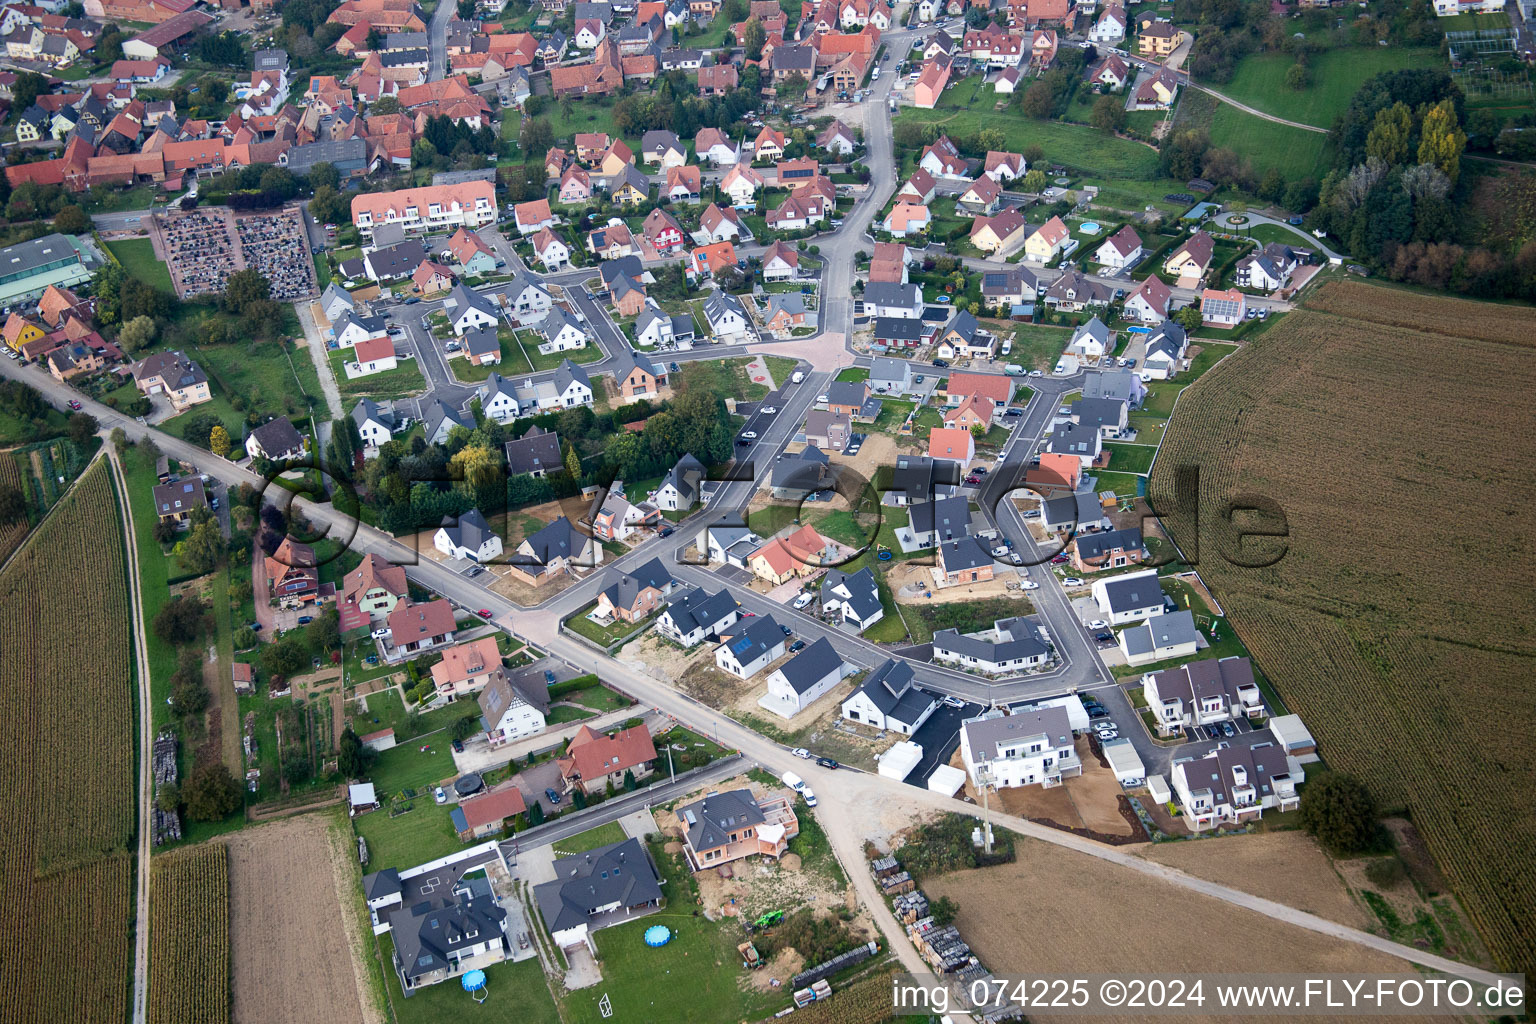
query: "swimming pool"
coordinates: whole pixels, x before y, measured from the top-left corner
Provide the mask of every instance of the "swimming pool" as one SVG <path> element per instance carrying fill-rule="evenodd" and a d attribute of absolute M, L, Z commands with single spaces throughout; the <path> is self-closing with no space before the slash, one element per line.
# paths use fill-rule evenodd
<path fill-rule="evenodd" d="M 1079 227 L 1079 232 L 1084 235 L 1090 235 L 1097 234 L 1100 230 L 1100 224 L 1096 222 L 1084 222 Z"/>

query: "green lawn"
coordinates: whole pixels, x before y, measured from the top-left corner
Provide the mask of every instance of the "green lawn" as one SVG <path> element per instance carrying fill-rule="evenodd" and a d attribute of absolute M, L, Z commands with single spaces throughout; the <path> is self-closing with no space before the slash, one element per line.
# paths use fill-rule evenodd
<path fill-rule="evenodd" d="M 153 489 L 158 483 L 155 471 L 156 455 L 141 447 L 134 447 L 125 452 L 123 463 L 134 530 L 140 573 L 140 582 L 151 683 L 152 722 L 157 730 L 168 724 L 172 715 L 165 701 L 170 692 L 170 677 L 176 671 L 177 655 L 173 646 L 161 640 L 148 627 L 169 599 L 167 580 L 168 562 L 152 533 L 157 519 L 154 509 Z"/>
<path fill-rule="evenodd" d="M 599 712 L 613 711 L 629 706 L 632 701 L 599 684 L 566 694 L 558 699 L 576 703 Z"/>
<path fill-rule="evenodd" d="M 343 366 L 351 359 L 352 351 L 338 349 L 328 351 L 328 357 L 339 392 L 343 399 L 366 397 L 378 399 L 397 399 L 425 391 L 427 385 L 415 359 L 400 360 L 396 369 L 349 380 Z"/>
<path fill-rule="evenodd" d="M 789 1003 L 790 993 L 786 986 L 766 993 L 742 984 L 736 945 L 741 935 L 740 925 L 732 920 L 713 922 L 694 914 L 697 887 L 679 855 L 667 855 L 657 843 L 649 847 L 662 878 L 668 906 L 633 922 L 600 930 L 594 936 L 603 970 L 603 984 L 564 995 L 562 1001 L 565 1024 L 601 1024 L 605 1019 L 598 1004 L 606 997 L 612 1008 L 612 1020 L 663 1022 L 702 1021 L 719 1022 L 763 1019 Z M 668 945 L 653 949 L 643 944 L 642 933 L 653 924 L 665 924 L 674 934 Z"/>
<path fill-rule="evenodd" d="M 1218 87 L 1218 91 L 1255 109 L 1291 120 L 1330 129 L 1335 118 L 1344 111 L 1362 84 L 1378 73 L 1401 69 L 1437 66 L 1444 63 L 1436 48 L 1371 47 L 1341 47 L 1315 55 L 1310 62 L 1312 84 L 1298 92 L 1284 85 L 1285 75 L 1294 62 L 1288 54 L 1253 54 L 1240 61 L 1231 81 Z"/>
<path fill-rule="evenodd" d="M 1156 452 L 1155 446 L 1140 444 L 1105 443 L 1104 448 L 1112 453 L 1110 465 L 1115 471 L 1136 474 L 1145 474 L 1149 469 Z"/>
<path fill-rule="evenodd" d="M 1256 224 L 1234 228 L 1227 225 L 1227 229 L 1239 232 L 1253 239 L 1260 245 L 1276 242 L 1291 245 L 1305 245 L 1304 239 L 1316 243 L 1309 234 L 1300 228 L 1294 229 L 1271 224 Z"/>
<path fill-rule="evenodd" d="M 1083 171 L 1115 177 L 1146 179 L 1157 175 L 1158 153 L 1148 146 L 1107 135 L 1090 127 L 1029 118 L 1012 107 L 996 112 L 985 98 L 976 107 L 968 110 L 903 108 L 896 118 L 898 124 L 907 121 L 937 125 L 940 131 L 973 136 L 984 128 L 995 128 L 1005 133 L 1004 149 L 1019 152 L 1033 143 L 1043 147 L 1048 161 Z"/>
<path fill-rule="evenodd" d="M 539 338 L 530 331 L 521 336 L 523 344 L 534 371 L 555 370 L 567 359 L 578 365 L 594 363 L 603 360 L 603 352 L 600 347 L 594 344 L 589 344 L 578 350 L 557 352 L 546 354 L 538 352 Z M 521 358 L 520 353 L 516 358 Z"/>
<path fill-rule="evenodd" d="M 573 855 L 591 850 L 609 844 L 623 841 L 626 837 L 621 825 L 616 821 L 606 823 L 566 839 L 559 840 L 554 845 L 554 852 L 557 857 Z"/>
<path fill-rule="evenodd" d="M 1165 420 L 1171 415 L 1177 394 L 1184 388 L 1192 384 L 1222 357 L 1236 350 L 1234 345 L 1196 338 L 1190 344 L 1202 346 L 1201 352 L 1193 359 L 1189 370 L 1180 372 L 1173 380 L 1153 381 L 1149 386 L 1149 392 L 1141 410 L 1142 415 L 1155 416 Z"/>
<path fill-rule="evenodd" d="M 589 718 L 596 717 L 596 713 L 584 709 L 568 706 L 557 706 L 551 708 L 549 713 L 545 716 L 547 725 L 565 724 L 584 720 Z"/>
<path fill-rule="evenodd" d="M 1229 148 L 1251 162 L 1256 174 L 1261 175 L 1274 168 L 1286 179 L 1320 178 L 1326 167 L 1325 159 L 1328 137 L 1324 134 L 1278 124 L 1243 112 L 1225 103 L 1218 105 L 1212 118 L 1210 137 L 1213 146 Z"/>
<path fill-rule="evenodd" d="M 774 356 L 765 357 L 769 374 L 779 389 L 784 387 L 799 364 L 799 360 L 792 357 Z"/>
<path fill-rule="evenodd" d="M 1007 362 L 1015 363 L 1025 368 L 1050 371 L 1071 339 L 1072 332 L 1068 329 L 1042 325 L 1020 324 L 1014 329 L 1012 350 L 1005 358 Z M 998 327 L 1000 333 L 1007 328 Z"/>
<path fill-rule="evenodd" d="M 467 383 L 477 383 L 485 380 L 494 372 L 510 377 L 532 372 L 533 368 L 529 358 L 519 344 L 513 331 L 503 325 L 497 330 L 501 351 L 501 361 L 496 364 L 472 365 L 465 357 L 451 361 L 451 372 L 459 381 Z"/>
<path fill-rule="evenodd" d="M 1098 472 L 1093 474 L 1097 480 L 1096 490 L 1100 491 L 1109 490 L 1123 497 L 1135 496 L 1139 491 L 1139 481 L 1145 479 L 1137 474 L 1117 472 Z"/>
<path fill-rule="evenodd" d="M 564 623 L 567 629 L 595 642 L 601 646 L 608 647 L 635 631 L 645 628 L 656 617 L 656 613 L 639 623 L 631 623 L 616 619 L 608 627 L 601 627 L 586 617 L 596 606 L 595 601 Z"/>
<path fill-rule="evenodd" d="M 210 412 L 218 417 L 238 444 L 247 434 L 246 415 L 251 409 L 267 414 L 287 414 L 301 430 L 313 404 L 323 409 L 323 400 L 317 373 L 307 345 L 295 345 L 290 353 L 278 342 L 206 346 L 187 346 L 185 352 L 209 375 L 213 399 L 164 422 L 162 428 L 180 437 L 187 419 Z M 245 408 L 237 410 L 231 400 L 238 395 Z"/>
<path fill-rule="evenodd" d="M 840 371 L 835 378 L 836 381 L 849 382 L 854 382 L 867 381 L 869 377 L 869 369 L 854 367 L 850 367 Z"/>
<path fill-rule="evenodd" d="M 369 855 L 368 872 L 390 868 L 403 869 L 453 853 L 463 847 L 452 825 L 449 806 L 436 804 L 430 791 L 421 791 L 414 799 L 395 802 L 394 807 L 410 806 L 410 810 L 391 818 L 389 805 L 353 819 L 355 831 L 367 841 Z"/>
<path fill-rule="evenodd" d="M 551 995 L 538 958 L 532 958 L 517 963 L 505 962 L 486 968 L 488 999 L 477 1005 L 462 989 L 457 978 L 419 989 L 408 999 L 403 997 L 397 975 L 391 968 L 384 971 L 396 1024 L 438 1024 L 467 1015 L 480 1024 L 561 1024 L 561 1019 Z M 386 962 L 392 962 L 393 938 L 387 933 L 378 937 Z"/>
<path fill-rule="evenodd" d="M 29 443 L 62 435 L 67 425 L 67 418 L 64 413 L 49 406 L 43 418 L 43 429 L 34 437 L 32 423 L 23 421 L 7 413 L 0 413 L 0 445 L 12 445 Z"/>
<path fill-rule="evenodd" d="M 151 241 L 147 238 L 137 238 L 105 243 L 107 247 L 130 275 L 165 292 L 172 293 L 174 289 L 167 267 L 155 257 Z"/>
<path fill-rule="evenodd" d="M 873 429 L 877 432 L 895 435 L 901 425 L 916 407 L 915 402 L 892 399 L 881 399 L 881 412 L 874 422 Z"/>
<path fill-rule="evenodd" d="M 432 801 L 431 788 L 456 776 L 449 739 L 446 733 L 405 741 L 379 754 L 369 773 L 369 778 L 375 785 L 381 799 L 401 793 L 407 789 L 416 791 L 418 804 L 423 797 L 429 805 Z"/>
<path fill-rule="evenodd" d="M 612 114 L 613 102 L 591 98 L 575 100 L 571 103 L 569 117 L 562 111 L 563 103 L 553 102 L 541 117 L 549 123 L 555 140 L 574 142 L 574 135 L 578 133 L 606 133 L 612 137 L 619 136 Z M 639 148 L 637 139 L 625 140 L 637 152 Z M 544 154 L 535 154 L 541 160 Z"/>

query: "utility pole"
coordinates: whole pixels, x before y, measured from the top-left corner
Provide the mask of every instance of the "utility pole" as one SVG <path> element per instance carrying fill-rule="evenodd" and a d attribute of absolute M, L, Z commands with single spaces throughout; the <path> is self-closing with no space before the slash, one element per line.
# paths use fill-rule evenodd
<path fill-rule="evenodd" d="M 992 778 L 990 766 L 986 765 L 978 765 L 977 774 L 977 782 L 981 792 L 983 804 L 983 837 L 984 851 L 989 857 L 992 853 L 992 828 L 990 818 L 988 792 Z"/>
<path fill-rule="evenodd" d="M 672 748 L 672 744 L 668 742 L 667 748 L 669 767 L 669 782 L 675 782 L 675 771 L 673 765 Z"/>

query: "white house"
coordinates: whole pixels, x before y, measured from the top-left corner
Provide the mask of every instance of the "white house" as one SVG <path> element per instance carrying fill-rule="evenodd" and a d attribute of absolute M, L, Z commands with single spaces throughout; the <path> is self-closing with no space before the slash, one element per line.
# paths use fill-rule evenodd
<path fill-rule="evenodd" d="M 1172 787 L 1183 813 L 1185 824 L 1193 831 L 1201 831 L 1227 824 L 1240 824 L 1261 818 L 1265 809 L 1288 811 L 1300 806 L 1297 785 L 1304 777 L 1300 771 L 1292 773 L 1286 753 L 1273 743 L 1245 747 L 1236 745 L 1213 750 L 1202 758 L 1177 761 L 1172 768 Z"/>
<path fill-rule="evenodd" d="M 992 630 L 971 634 L 961 634 L 955 629 L 940 630 L 933 635 L 933 660 L 990 675 L 1005 675 L 1043 667 L 1052 659 L 1050 649 L 1039 638 L 1038 627 L 1023 618 L 997 620 Z"/>
<path fill-rule="evenodd" d="M 513 382 L 493 371 L 486 380 L 477 390 L 485 416 L 499 423 L 507 423 L 521 415 L 521 404 L 516 395 Z"/>
<path fill-rule="evenodd" d="M 670 603 L 657 622 L 656 628 L 662 635 L 687 648 L 693 647 L 705 639 L 722 634 L 740 620 L 740 606 L 723 587 L 712 596 L 702 589 L 691 590 Z"/>
<path fill-rule="evenodd" d="M 455 287 L 444 303 L 444 309 L 448 312 L 452 329 L 455 335 L 461 337 L 477 327 L 496 327 L 500 322 L 500 316 L 495 301 L 486 295 L 460 285 Z"/>
<path fill-rule="evenodd" d="M 759 705 L 785 719 L 791 718 L 830 690 L 854 669 L 846 664 L 826 637 L 822 637 L 773 671 L 767 678 L 767 693 L 758 701 Z"/>
<path fill-rule="evenodd" d="M 917 283 L 871 282 L 866 287 L 863 297 L 865 313 L 872 317 L 889 317 L 913 319 L 921 317 L 924 303 L 921 286 Z"/>
<path fill-rule="evenodd" d="M 1234 656 L 1225 658 L 1211 658 L 1144 675 L 1142 679 L 1143 693 L 1161 736 L 1175 735 L 1192 728 L 1217 724 L 1241 718 L 1258 718 L 1266 713 L 1262 693 L 1255 682 L 1251 663 L 1247 657 Z M 1170 620 L 1174 615 L 1159 617 Z"/>
<path fill-rule="evenodd" d="M 1188 349 L 1187 335 L 1183 327 L 1172 321 L 1164 321 L 1146 338 L 1144 359 L 1140 370 L 1152 379 L 1162 380 L 1174 376 Z"/>
<path fill-rule="evenodd" d="M 352 350 L 353 358 L 344 367 L 347 377 L 351 379 L 396 369 L 397 359 L 392 339 L 385 336 L 377 338 L 370 338 L 354 346 Z"/>
<path fill-rule="evenodd" d="M 366 340 L 387 336 L 388 324 L 382 317 L 361 316 L 355 310 L 345 309 L 332 323 L 332 336 L 340 348 L 350 348 Z"/>
<path fill-rule="evenodd" d="M 1123 311 L 1126 319 L 1134 319 L 1146 324 L 1158 324 L 1166 318 L 1173 300 L 1171 289 L 1156 275 L 1149 275 L 1126 298 Z"/>
<path fill-rule="evenodd" d="M 653 504 L 666 511 L 684 511 L 690 509 L 701 497 L 701 485 L 706 478 L 707 472 L 703 464 L 691 454 L 684 454 L 663 479 L 651 499 Z"/>
<path fill-rule="evenodd" d="M 1007 715 L 995 711 L 963 723 L 961 733 L 962 760 L 974 784 L 1002 789 L 1036 784 L 1049 788 L 1059 785 L 1063 778 L 1081 775 L 1082 765 L 1076 754 L 1068 712 L 1061 707 L 1048 707 Z"/>
<path fill-rule="evenodd" d="M 536 703 L 537 695 L 525 692 L 509 681 L 504 670 L 498 668 L 478 697 L 483 719 L 487 726 L 486 733 L 490 749 L 496 749 L 514 740 L 541 733 L 546 727 L 546 716 Z"/>
<path fill-rule="evenodd" d="M 568 265 L 570 261 L 570 248 L 553 231 L 543 230 L 534 236 L 533 245 L 537 257 L 548 272 L 554 272 Z"/>
<path fill-rule="evenodd" d="M 1113 347 L 1113 337 L 1104 323 L 1095 315 L 1088 322 L 1077 327 L 1074 331 L 1065 352 L 1076 356 L 1081 360 L 1100 360 Z"/>
<path fill-rule="evenodd" d="M 740 621 L 715 651 L 715 662 L 720 669 L 742 679 L 749 679 L 784 654 L 786 635 L 770 614 Z"/>
<path fill-rule="evenodd" d="M 483 563 L 500 555 L 503 549 L 502 540 L 492 529 L 478 509 L 472 509 L 455 520 L 451 517 L 446 518 L 434 537 L 434 547 L 448 557 L 462 559 Z"/>
<path fill-rule="evenodd" d="M 703 307 L 706 318 L 710 324 L 713 335 L 716 340 L 740 337 L 748 332 L 749 322 L 745 311 L 739 299 L 735 296 L 722 290 L 716 290 L 706 298 Z"/>
<path fill-rule="evenodd" d="M 861 633 L 882 619 L 884 614 L 878 591 L 878 584 L 871 571 L 867 566 L 852 574 L 846 574 L 835 568 L 828 569 L 821 582 L 820 597 L 823 615 L 852 627 Z"/>
<path fill-rule="evenodd" d="M 588 339 L 585 331 L 579 323 L 559 308 L 553 308 L 534 329 L 543 340 L 538 347 L 540 354 L 551 354 L 562 351 L 578 350 L 585 347 Z"/>
<path fill-rule="evenodd" d="M 1155 616 L 1120 631 L 1118 643 L 1128 665 L 1139 666 L 1176 658 L 1192 656 L 1198 652 L 1199 636 L 1190 611 L 1186 609 Z"/>
<path fill-rule="evenodd" d="M 1143 252 L 1142 242 L 1137 233 L 1127 224 L 1103 242 L 1095 251 L 1094 261 L 1109 269 L 1120 270 L 1139 259 Z"/>
<path fill-rule="evenodd" d="M 550 293 L 532 278 L 520 273 L 499 292 L 498 296 L 509 312 L 524 324 L 531 323 L 543 317 L 553 306 L 553 299 Z"/>
<path fill-rule="evenodd" d="M 251 431 L 245 442 L 246 451 L 253 458 L 263 458 L 275 462 L 297 459 L 304 455 L 304 440 L 287 417 L 276 417 Z"/>
<path fill-rule="evenodd" d="M 1126 32 L 1126 15 L 1124 9 L 1115 5 L 1107 5 L 1101 13 L 1089 33 L 1090 42 L 1112 46 L 1117 46 L 1124 40 Z"/>
<path fill-rule="evenodd" d="M 359 401 L 351 413 L 365 449 L 375 449 L 391 439 L 396 420 L 393 413 L 387 412 L 370 399 L 363 398 Z"/>
<path fill-rule="evenodd" d="M 1121 625 L 1163 614 L 1165 598 L 1155 569 L 1148 569 L 1110 578 L 1095 580 L 1091 588 L 1092 595 L 1099 610 L 1112 625 Z"/>
<path fill-rule="evenodd" d="M 913 685 L 914 673 L 908 662 L 888 659 L 866 677 L 863 683 L 841 704 L 841 717 L 883 731 L 911 735 L 929 718 L 939 705 L 939 699 Z"/>

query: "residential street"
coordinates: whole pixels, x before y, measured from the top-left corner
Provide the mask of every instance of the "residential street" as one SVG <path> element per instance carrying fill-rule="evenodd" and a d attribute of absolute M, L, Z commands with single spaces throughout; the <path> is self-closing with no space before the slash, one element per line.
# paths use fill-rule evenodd
<path fill-rule="evenodd" d="M 491 608 L 495 624 L 574 665 L 601 671 L 643 702 L 668 713 L 698 732 L 710 734 L 777 774 L 792 767 L 824 795 L 816 814 L 863 901 L 905 966 L 918 973 L 928 973 L 890 914 L 868 871 L 850 869 L 863 863 L 863 839 L 857 828 L 857 809 L 887 801 L 975 815 L 976 807 L 878 776 L 846 771 L 836 773 L 793 757 L 787 750 L 717 712 L 617 661 L 596 656 L 584 645 L 550 627 L 549 615 L 535 616 L 436 561 L 418 559 L 413 551 L 385 533 L 345 516 L 330 505 L 318 505 L 295 496 L 294 501 L 316 527 L 325 529 L 360 554 L 377 554 L 404 566 L 411 581 L 438 593 L 462 608 Z M 1494 976 L 1486 972 L 1162 866 L 1131 854 L 1025 820 L 994 814 L 994 820 L 1029 837 L 1077 851 L 1264 914 L 1269 917 L 1385 952 L 1428 968 L 1492 984 Z M 26 380 L 59 409 L 76 397 L 99 422 L 104 434 L 120 426 L 131 439 L 152 439 L 161 451 L 231 485 L 246 482 L 261 488 L 266 483 L 249 471 L 80 395 L 66 384 L 40 374 L 27 374 L 13 361 L 0 361 L 0 375 Z M 661 550 L 654 540 L 651 553 L 639 548 L 620 563 Z"/>

